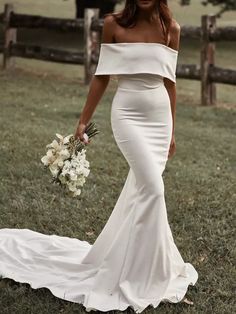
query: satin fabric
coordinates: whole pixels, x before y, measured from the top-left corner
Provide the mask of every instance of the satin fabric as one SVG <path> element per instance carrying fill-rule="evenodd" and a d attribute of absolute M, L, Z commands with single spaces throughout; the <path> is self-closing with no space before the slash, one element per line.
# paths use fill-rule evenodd
<path fill-rule="evenodd" d="M 47 235 L 27 229 L 12 229 L 6 228 L 0 230 L 0 275 L 21 282 L 29 283 L 34 288 L 46 287 L 57 297 L 69 301 L 83 304 L 86 311 L 97 310 L 103 311 L 116 310 L 124 310 L 130 306 L 136 313 L 140 313 L 150 305 L 156 307 L 162 302 L 178 302 L 182 300 L 190 284 L 194 285 L 198 278 L 198 274 L 193 265 L 184 261 L 174 241 L 168 221 L 165 199 L 165 191 L 162 175 L 166 165 L 171 137 L 172 123 L 170 100 L 161 75 L 141 73 L 137 74 L 118 74 L 118 86 L 112 102 L 111 117 L 111 125 L 115 140 L 129 166 L 129 171 L 123 188 L 112 212 L 102 231 L 93 244 L 73 238 L 64 237 L 56 235 Z"/>
<path fill-rule="evenodd" d="M 176 70 L 178 55 L 179 52 L 165 45 L 158 43 L 145 43 L 139 42 L 137 43 L 123 43 L 101 44 L 99 60 L 96 70 L 95 75 L 104 75 L 137 74 L 141 73 L 146 74 L 154 74 L 165 77 L 176 83 Z"/>

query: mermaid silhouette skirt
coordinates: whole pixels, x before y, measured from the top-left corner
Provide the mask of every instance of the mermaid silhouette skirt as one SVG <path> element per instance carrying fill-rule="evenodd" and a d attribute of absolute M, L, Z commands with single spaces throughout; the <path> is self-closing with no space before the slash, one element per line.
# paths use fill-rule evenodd
<path fill-rule="evenodd" d="M 197 277 L 197 272 L 191 264 L 184 262 L 174 242 L 167 218 L 162 174 L 166 164 L 171 137 L 172 127 L 172 121 L 169 97 L 162 78 L 148 74 L 120 76 L 116 93 L 113 99 L 111 114 L 112 131 L 117 144 L 128 163 L 130 168 L 125 184 L 114 208 L 105 226 L 93 245 L 85 241 L 53 235 L 46 235 L 26 229 L 0 229 L 0 274 L 4 277 L 12 278 L 17 281 L 29 283 L 34 288 L 46 287 L 56 296 L 62 299 L 83 304 L 87 311 L 94 310 L 106 311 L 115 309 L 124 310 L 130 305 L 138 314 L 149 305 L 157 306 L 161 301 L 178 302 L 184 297 L 189 284 L 195 284 Z"/>
<path fill-rule="evenodd" d="M 130 306 L 135 312 L 140 313 L 149 305 L 156 307 L 162 302 L 171 302 L 176 303 L 182 300 L 189 285 L 194 285 L 198 278 L 198 274 L 193 265 L 184 262 L 175 244 L 168 221 L 164 194 L 165 194 L 162 176 L 168 157 L 168 152 L 171 139 L 172 123 L 170 100 L 161 75 L 146 73 L 118 75 L 118 87 L 113 99 L 111 111 L 111 125 L 115 140 L 124 157 L 129 165 L 129 171 L 123 188 L 107 222 L 94 243 L 56 235 L 47 235 L 27 229 L 0 229 L 0 275 L 20 282 L 29 283 L 34 289 L 46 286 L 56 297 L 73 302 L 83 304 L 86 311 L 97 310 L 103 311 L 116 310 L 124 310 Z"/>

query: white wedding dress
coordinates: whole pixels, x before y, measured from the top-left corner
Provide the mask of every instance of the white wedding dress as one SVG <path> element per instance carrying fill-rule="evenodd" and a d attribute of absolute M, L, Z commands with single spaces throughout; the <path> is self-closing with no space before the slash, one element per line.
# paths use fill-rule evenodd
<path fill-rule="evenodd" d="M 168 221 L 164 195 L 164 186 L 162 176 L 167 161 L 172 129 L 172 121 L 170 100 L 163 82 L 163 76 L 175 82 L 175 74 L 178 54 L 176 50 L 159 43 L 116 43 L 101 45 L 99 60 L 95 75 L 109 74 L 118 76 L 118 86 L 112 103 L 111 116 L 111 125 L 116 142 L 130 167 L 126 181 L 115 206 L 104 228 L 93 244 L 78 239 L 52 235 L 47 235 L 27 229 L 13 229 L 5 228 L 0 230 L 0 276 L 13 279 L 18 282 L 29 283 L 33 289 L 47 287 L 56 297 L 83 305 L 87 311 L 94 310 L 106 311 L 113 310 L 124 310 L 130 306 L 135 312 L 140 313 L 149 305 L 156 307 L 162 302 L 178 302 L 183 299 L 190 284 L 194 286 L 199 276 L 192 264 L 184 262 L 175 244 Z"/>

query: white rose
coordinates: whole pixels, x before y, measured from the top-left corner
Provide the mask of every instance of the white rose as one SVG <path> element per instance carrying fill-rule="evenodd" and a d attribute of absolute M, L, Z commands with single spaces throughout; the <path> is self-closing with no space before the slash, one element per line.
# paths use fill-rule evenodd
<path fill-rule="evenodd" d="M 64 138 L 63 139 L 63 144 L 67 144 L 72 136 L 74 135 L 72 134 L 69 135 Z"/>
<path fill-rule="evenodd" d="M 64 164 L 65 163 L 61 160 L 59 160 L 58 163 L 58 167 L 62 168 Z"/>
<path fill-rule="evenodd" d="M 46 146 L 48 148 L 52 148 L 56 150 L 58 150 L 60 148 L 59 144 L 56 140 L 52 140 L 54 141 Z"/>
<path fill-rule="evenodd" d="M 83 175 L 87 177 L 89 175 L 90 171 L 90 169 L 86 169 L 86 167 L 83 171 Z"/>
<path fill-rule="evenodd" d="M 50 165 L 49 168 L 54 178 L 55 177 L 58 175 L 59 171 L 58 167 L 53 166 L 55 165 Z"/>
<path fill-rule="evenodd" d="M 61 140 L 63 140 L 63 136 L 57 133 L 56 132 L 56 136 Z"/>
<path fill-rule="evenodd" d="M 79 189 L 77 189 L 73 194 L 74 197 L 79 196 L 81 194 L 81 190 Z"/>
<path fill-rule="evenodd" d="M 69 189 L 71 192 L 75 192 L 76 190 L 77 189 L 75 184 L 74 183 L 73 181 L 72 183 L 70 182 L 67 184 Z"/>
<path fill-rule="evenodd" d="M 77 179 L 77 175 L 73 173 L 73 174 L 70 175 L 70 179 L 73 181 L 76 181 Z"/>
<path fill-rule="evenodd" d="M 66 159 L 70 157 L 70 153 L 68 149 L 64 149 L 60 151 L 59 155 L 64 159 Z"/>
<path fill-rule="evenodd" d="M 44 165 L 48 166 L 48 165 L 53 163 L 56 158 L 54 155 L 52 150 L 50 150 L 52 149 L 48 150 L 45 156 L 43 156 L 41 160 L 44 164 Z"/>
<path fill-rule="evenodd" d="M 52 164 L 61 168 L 62 166 L 63 168 L 64 163 L 63 159 L 59 156 L 54 160 L 54 162 Z"/>
<path fill-rule="evenodd" d="M 49 160 L 47 156 L 46 155 L 42 157 L 41 160 L 44 165 L 47 166 L 49 165 Z"/>

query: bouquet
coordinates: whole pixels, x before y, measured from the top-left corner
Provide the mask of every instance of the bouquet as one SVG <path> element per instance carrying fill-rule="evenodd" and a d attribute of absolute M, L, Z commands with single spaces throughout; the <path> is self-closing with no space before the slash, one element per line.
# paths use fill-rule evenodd
<path fill-rule="evenodd" d="M 86 153 L 85 144 L 81 141 L 73 136 L 73 134 L 64 137 L 57 133 L 56 135 L 57 139 L 54 139 L 51 143 L 46 146 L 48 149 L 45 156 L 42 157 L 41 160 L 45 167 L 49 169 L 52 175 L 52 182 L 60 185 L 65 187 L 72 193 L 73 197 L 79 196 L 81 193 L 81 188 L 85 184 L 86 178 L 90 172 L 90 164 L 86 157 Z M 90 122 L 85 130 L 84 137 L 89 139 L 95 135 L 99 132 L 95 126 L 94 122 Z"/>

